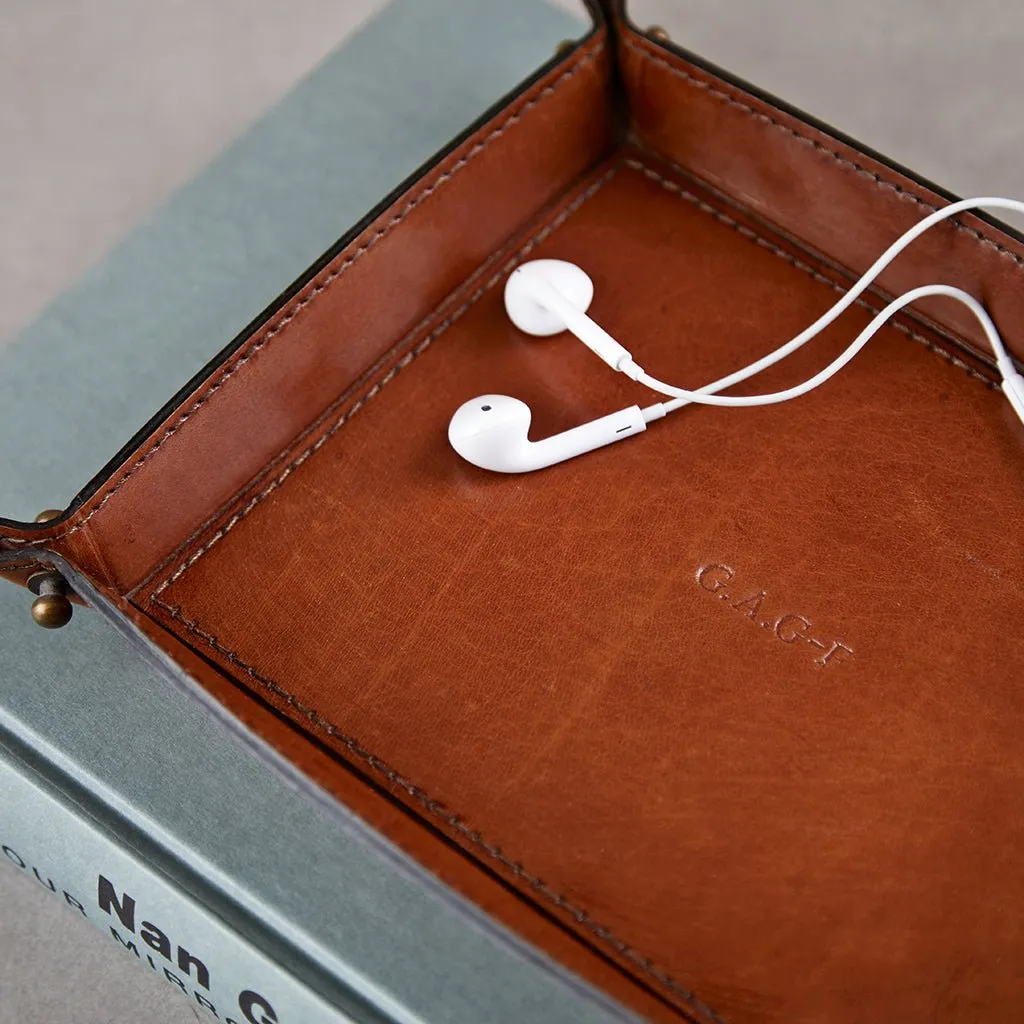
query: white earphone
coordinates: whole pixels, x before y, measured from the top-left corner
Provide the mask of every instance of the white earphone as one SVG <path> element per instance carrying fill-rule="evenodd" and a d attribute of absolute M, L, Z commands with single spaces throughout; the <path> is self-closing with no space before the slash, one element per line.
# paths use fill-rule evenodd
<path fill-rule="evenodd" d="M 518 473 L 544 468 L 644 431 L 648 421 L 665 413 L 649 414 L 635 405 L 534 443 L 527 438 L 532 412 L 524 402 L 504 395 L 488 395 L 466 401 L 454 414 L 448 428 L 449 441 L 457 453 L 475 466 L 497 472 Z M 506 310 L 515 326 L 532 336 L 550 336 L 568 329 L 615 370 L 632 361 L 630 354 L 586 314 L 595 290 L 589 276 L 576 265 L 560 260 L 542 259 L 520 265 L 507 280 L 504 295 Z"/>
<path fill-rule="evenodd" d="M 958 288 L 938 284 L 915 288 L 889 303 L 833 362 L 803 383 L 779 392 L 746 396 L 720 396 L 717 392 L 746 379 L 786 357 L 822 331 L 849 307 L 903 249 L 935 224 L 965 210 L 981 208 L 1010 209 L 1024 214 L 1024 202 L 987 197 L 958 201 L 931 214 L 896 240 L 841 299 L 800 334 L 764 357 L 731 374 L 695 391 L 678 388 L 652 377 L 636 364 L 631 353 L 586 315 L 595 290 L 589 276 L 578 266 L 561 260 L 543 259 L 522 264 L 507 280 L 503 299 L 511 321 L 526 334 L 546 337 L 568 329 L 610 367 L 672 400 L 642 409 L 636 405 L 537 442 L 528 440 L 531 411 L 523 402 L 507 396 L 489 395 L 469 400 L 457 410 L 449 425 L 448 438 L 456 452 L 470 463 L 495 472 L 518 473 L 544 468 L 644 431 L 648 423 L 689 404 L 747 407 L 781 403 L 816 389 L 846 365 L 895 312 L 920 299 L 940 295 L 959 300 L 975 315 L 995 355 L 1004 392 L 1019 419 L 1024 423 L 1024 378 L 1016 369 L 988 313 L 974 297 Z"/>
<path fill-rule="evenodd" d="M 452 447 L 467 461 L 481 468 L 504 473 L 527 472 L 547 467 L 644 431 L 647 420 L 645 412 L 635 405 L 539 441 L 530 441 L 527 436 L 531 420 L 531 409 L 520 400 L 505 395 L 487 395 L 466 402 L 458 409 L 449 424 L 448 435 Z"/>

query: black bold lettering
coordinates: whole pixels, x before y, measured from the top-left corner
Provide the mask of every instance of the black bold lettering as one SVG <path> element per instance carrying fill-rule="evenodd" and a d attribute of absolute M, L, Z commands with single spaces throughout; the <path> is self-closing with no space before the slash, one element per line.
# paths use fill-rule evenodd
<path fill-rule="evenodd" d="M 98 882 L 98 902 L 100 909 L 109 914 L 114 910 L 122 924 L 132 932 L 135 932 L 135 900 L 126 894 L 123 899 L 123 903 L 119 899 L 112 883 L 100 874 Z"/>
<path fill-rule="evenodd" d="M 192 972 L 191 967 L 195 965 L 196 970 L 195 981 L 208 991 L 210 987 L 210 978 L 208 969 L 203 962 L 189 953 L 189 951 L 179 946 L 177 953 L 177 963 L 180 970 L 184 971 L 187 976 L 191 976 Z"/>
<path fill-rule="evenodd" d="M 171 946 L 170 941 L 167 937 L 159 928 L 148 921 L 142 921 L 139 935 L 146 944 L 159 953 L 167 960 L 171 961 Z"/>
<path fill-rule="evenodd" d="M 278 1018 L 276 1013 L 268 1002 L 258 994 L 249 990 L 241 992 L 238 1000 L 240 1008 L 249 1024 L 278 1024 Z M 260 1012 L 260 1017 L 255 1016 L 254 1012 Z"/>

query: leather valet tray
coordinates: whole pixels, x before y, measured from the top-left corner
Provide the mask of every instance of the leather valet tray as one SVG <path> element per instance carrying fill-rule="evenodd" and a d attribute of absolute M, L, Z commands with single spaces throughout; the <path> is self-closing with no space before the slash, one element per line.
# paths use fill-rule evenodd
<path fill-rule="evenodd" d="M 649 398 L 567 336 L 531 341 L 510 325 L 501 302 L 504 278 L 523 259 L 552 256 L 578 262 L 596 281 L 592 315 L 659 377 L 698 387 L 776 347 L 816 318 L 895 237 L 948 198 L 827 129 L 677 50 L 640 35 L 613 9 L 586 40 L 554 61 L 358 227 L 149 427 L 59 520 L 39 526 L 6 522 L 0 541 L 6 576 L 19 581 L 57 558 L 73 566 L 110 608 L 168 654 L 253 731 L 442 879 L 552 956 L 652 1021 L 1017 1020 L 1023 1002 L 1024 676 L 1023 433 L 998 388 L 985 342 L 952 304 L 940 299 L 895 318 L 837 379 L 798 401 L 757 409 L 687 408 L 637 438 L 536 474 L 504 477 L 477 470 L 454 456 L 444 433 L 452 412 L 470 396 L 501 391 L 528 402 L 537 438 Z M 745 386 L 763 392 L 804 379 L 842 349 L 889 295 L 933 280 L 959 285 L 983 299 L 1017 357 L 1024 351 L 1024 244 L 996 223 L 968 215 L 929 232 L 823 337 Z"/>

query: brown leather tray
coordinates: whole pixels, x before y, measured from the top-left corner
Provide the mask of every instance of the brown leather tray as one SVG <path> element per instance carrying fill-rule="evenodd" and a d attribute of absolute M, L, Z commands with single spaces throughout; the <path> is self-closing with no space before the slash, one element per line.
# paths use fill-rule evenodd
<path fill-rule="evenodd" d="M 506 320 L 500 290 L 519 261 L 545 255 L 578 261 L 596 281 L 593 315 L 658 375 L 696 387 L 752 360 L 809 324 L 884 246 L 943 197 L 840 139 L 618 23 L 590 38 L 422 177 L 231 354 L 94 494 L 53 526 L 4 530 L 8 560 L 36 566 L 56 551 L 266 740 L 446 880 L 537 944 L 651 1019 L 716 1021 L 1013 1020 L 1024 997 L 1017 961 L 1024 903 L 1020 742 L 1024 560 L 1019 542 L 1024 444 L 980 342 L 942 301 L 892 322 L 838 379 L 799 401 L 762 409 L 687 409 L 630 441 L 532 476 L 496 477 L 461 463 L 445 442 L 447 419 L 465 398 L 497 390 L 527 401 L 539 437 L 646 398 L 569 337 L 529 341 Z M 938 279 L 979 293 L 1020 355 L 1022 243 L 990 223 L 969 216 L 921 240 L 881 282 L 891 292 Z M 832 357 L 885 301 L 874 292 L 807 348 L 746 386 L 760 392 L 802 379 Z M 628 126 L 616 121 L 615 91 L 628 100 Z"/>

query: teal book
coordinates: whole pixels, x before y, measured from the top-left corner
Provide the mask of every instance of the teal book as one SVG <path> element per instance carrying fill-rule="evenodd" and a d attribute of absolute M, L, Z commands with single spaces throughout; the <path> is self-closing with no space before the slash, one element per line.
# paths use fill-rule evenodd
<path fill-rule="evenodd" d="M 2 871 L 20 873 L 63 906 L 68 929 L 80 929 L 83 942 L 105 943 L 160 980 L 169 999 L 187 1000 L 197 1013 L 236 1024 L 319 1024 L 326 1022 L 514 1023 L 535 1020 L 600 1024 L 631 1019 L 626 1012 L 522 942 L 427 873 L 249 735 L 155 652 L 148 657 L 93 610 L 79 611 L 69 629 L 50 633 L 31 626 L 26 593 L 0 586 L 0 838 Z M 0 354 L 0 513 L 30 519 L 40 508 L 66 504 L 137 428 L 265 306 L 370 208 L 551 55 L 558 40 L 585 32 L 583 19 L 544 1 L 395 0 L 332 54 L 297 88 L 66 292 Z M 41 401 L 60 395 L 61 417 L 39 417 Z"/>

